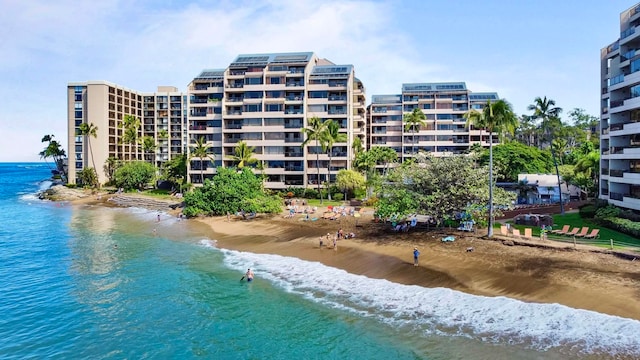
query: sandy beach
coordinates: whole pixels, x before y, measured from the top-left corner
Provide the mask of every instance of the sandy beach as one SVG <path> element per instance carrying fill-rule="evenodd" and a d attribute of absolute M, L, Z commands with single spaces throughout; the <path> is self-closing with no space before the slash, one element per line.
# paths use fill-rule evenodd
<path fill-rule="evenodd" d="M 349 217 L 336 220 L 299 221 L 304 216 L 299 214 L 297 218 L 285 219 L 281 216 L 264 216 L 251 220 L 244 220 L 233 217 L 228 223 L 226 217 L 202 218 L 193 220 L 210 226 L 212 238 L 217 240 L 219 247 L 243 251 L 291 256 L 310 261 L 316 261 L 354 273 L 404 284 L 432 287 L 444 287 L 482 296 L 504 296 L 531 302 L 556 303 L 583 309 L 640 320 L 640 260 L 632 261 L 584 247 L 573 249 L 572 245 L 558 244 L 559 248 L 530 246 L 506 246 L 499 240 L 484 240 L 479 237 L 487 231 L 470 234 L 454 230 L 418 230 L 407 233 L 395 233 L 389 230 L 389 225 L 374 223 L 370 215 L 359 219 L 360 226 L 355 227 L 355 218 Z M 340 229 L 357 234 L 355 239 L 339 240 L 337 252 L 329 247 L 319 249 L 319 236 L 333 234 Z M 420 249 L 420 267 L 413 267 L 413 246 Z M 441 242 L 442 237 L 453 234 L 457 239 L 453 242 Z M 473 252 L 467 252 L 467 247 L 474 247 Z"/>
<path fill-rule="evenodd" d="M 375 223 L 371 215 L 362 215 L 356 227 L 356 218 L 349 216 L 334 220 L 300 221 L 305 216 L 300 214 L 288 219 L 280 215 L 261 215 L 249 221 L 232 215 L 229 222 L 226 217 L 208 217 L 188 220 L 195 226 L 202 227 L 212 239 L 217 240 L 218 247 L 235 250 L 295 257 L 309 261 L 315 261 L 353 273 L 404 284 L 428 287 L 443 287 L 483 296 L 504 296 L 530 302 L 557 303 L 576 308 L 640 320 L 640 258 L 635 261 L 618 257 L 603 249 L 581 246 L 575 249 L 569 244 L 546 241 L 519 242 L 514 246 L 504 245 L 499 235 L 493 240 L 482 239 L 487 230 L 478 229 L 475 233 L 465 233 L 454 229 L 434 230 L 418 229 L 405 233 L 394 233 L 388 224 Z M 334 235 L 341 227 L 345 233 L 355 232 L 356 239 L 341 239 L 336 251 L 325 241 L 323 249 L 319 248 L 319 236 Z M 99 198 L 94 196 L 72 201 L 76 204 L 99 204 L 114 206 L 108 195 Z M 413 247 L 420 249 L 420 267 L 413 267 Z M 442 237 L 455 235 L 455 242 L 441 242 Z M 174 216 L 178 216 L 179 210 L 167 211 Z M 472 253 L 466 250 L 473 246 Z"/>

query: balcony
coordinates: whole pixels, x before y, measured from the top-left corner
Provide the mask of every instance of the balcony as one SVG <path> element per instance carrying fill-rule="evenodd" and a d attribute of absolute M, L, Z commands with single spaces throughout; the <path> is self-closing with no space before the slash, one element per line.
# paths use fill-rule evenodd
<path fill-rule="evenodd" d="M 609 176 L 612 177 L 623 177 L 624 171 L 622 170 L 610 170 L 609 172 Z"/>
<path fill-rule="evenodd" d="M 623 199 L 626 195 L 628 198 L 629 194 L 625 194 L 613 192 L 610 192 L 609 197 L 612 200 L 623 201 Z"/>

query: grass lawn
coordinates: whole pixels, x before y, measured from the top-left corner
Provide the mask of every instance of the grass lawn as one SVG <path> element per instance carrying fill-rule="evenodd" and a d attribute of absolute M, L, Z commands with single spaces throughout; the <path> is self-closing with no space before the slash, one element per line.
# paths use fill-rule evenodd
<path fill-rule="evenodd" d="M 566 213 L 565 215 L 553 214 L 554 224 L 553 230 L 560 229 L 565 225 L 570 225 L 570 229 L 576 227 L 580 228 L 585 227 L 589 227 L 589 234 L 593 228 L 600 228 L 599 237 L 596 241 L 604 246 L 610 247 L 610 239 L 614 239 L 614 248 L 616 242 L 625 243 L 632 246 L 636 246 L 640 247 L 640 240 L 632 236 L 618 232 L 614 230 L 603 227 L 587 219 L 583 219 L 578 212 L 574 213 Z M 509 221 L 514 228 L 520 229 L 522 234 L 525 228 L 532 228 L 532 233 L 534 237 L 540 237 L 540 228 L 523 225 L 516 225 Z M 550 239 L 558 238 L 568 240 L 573 238 L 560 235 L 556 235 L 550 234 Z M 497 225 L 498 229 L 500 224 Z"/>
<path fill-rule="evenodd" d="M 143 195 L 149 196 L 151 197 L 165 200 L 174 199 L 171 195 L 171 193 L 169 190 L 155 189 L 149 189 L 151 190 L 146 190 L 141 193 Z"/>
<path fill-rule="evenodd" d="M 305 200 L 309 206 L 316 206 L 319 208 L 329 206 L 329 205 L 334 206 L 340 206 L 344 204 L 346 202 L 342 201 L 334 201 L 336 200 L 329 201 L 326 199 L 324 199 L 322 204 L 320 204 L 320 199 L 305 199 Z"/>

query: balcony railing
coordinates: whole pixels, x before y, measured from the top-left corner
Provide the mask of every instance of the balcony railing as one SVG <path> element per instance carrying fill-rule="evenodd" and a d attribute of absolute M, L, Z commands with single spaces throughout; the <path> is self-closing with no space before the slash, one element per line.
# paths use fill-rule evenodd
<path fill-rule="evenodd" d="M 628 198 L 629 194 L 625 194 L 613 192 L 610 192 L 609 197 L 610 199 L 619 201 L 623 201 L 623 197 L 627 196 Z"/>
<path fill-rule="evenodd" d="M 610 170 L 609 172 L 609 176 L 612 177 L 623 177 L 624 170 Z"/>
<path fill-rule="evenodd" d="M 601 194 L 604 195 L 609 195 L 609 190 L 606 188 L 601 188 Z"/>
<path fill-rule="evenodd" d="M 615 100 L 610 102 L 610 107 L 613 108 L 619 107 L 624 105 L 624 100 Z"/>
<path fill-rule="evenodd" d="M 601 168 L 601 174 L 604 175 L 609 175 L 609 168 Z"/>

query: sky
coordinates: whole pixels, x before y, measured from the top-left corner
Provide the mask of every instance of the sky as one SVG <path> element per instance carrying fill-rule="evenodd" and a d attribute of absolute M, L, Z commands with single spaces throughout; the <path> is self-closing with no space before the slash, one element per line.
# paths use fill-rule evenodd
<path fill-rule="evenodd" d="M 511 103 L 516 114 L 530 114 L 526 107 L 537 97 L 548 96 L 564 109 L 564 121 L 571 109 L 581 108 L 591 115 L 598 116 L 600 107 L 600 50 L 619 38 L 619 14 L 637 3 L 632 1 L 610 0 L 423 0 L 411 1 L 389 0 L 272 0 L 268 1 L 224 0 L 201 1 L 155 0 L 138 1 L 0 0 L 0 95 L 3 100 L 0 109 L 0 162 L 39 161 L 42 135 L 52 134 L 67 148 L 67 83 L 101 79 L 143 92 L 154 92 L 159 85 L 177 86 L 183 92 L 191 80 L 204 68 L 226 68 L 238 54 L 311 51 L 337 64 L 353 64 L 358 78 L 365 84 L 368 103 L 372 95 L 401 93 L 402 83 L 463 81 L 471 91 L 494 91 Z"/>

